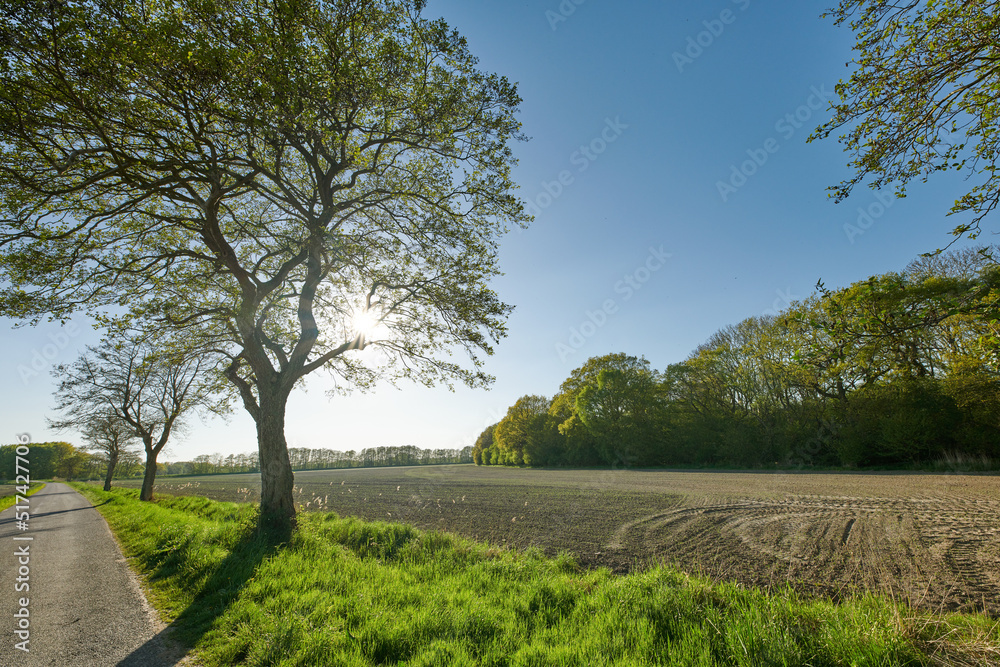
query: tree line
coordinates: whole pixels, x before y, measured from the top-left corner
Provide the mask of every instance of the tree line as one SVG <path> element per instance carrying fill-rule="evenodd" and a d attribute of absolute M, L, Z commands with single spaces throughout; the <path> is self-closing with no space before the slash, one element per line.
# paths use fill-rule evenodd
<path fill-rule="evenodd" d="M 460 449 L 450 448 L 426 449 L 408 446 L 384 446 L 345 451 L 322 448 L 289 448 L 289 456 L 295 471 L 309 470 L 472 463 L 472 445 Z M 123 448 L 113 463 L 107 450 L 88 451 L 66 442 L 30 444 L 30 473 L 33 478 L 95 479 L 104 475 L 107 479 L 127 479 L 144 475 L 145 465 L 138 452 L 133 449 Z M 200 455 L 189 461 L 157 462 L 157 473 L 171 475 L 192 475 L 260 472 L 259 459 L 256 452 L 249 453 Z M 16 445 L 2 445 L 0 449 L 0 480 L 13 479 Z"/>
<path fill-rule="evenodd" d="M 775 315 L 754 316 L 716 332 L 684 360 L 658 372 L 645 358 L 618 353 L 591 358 L 567 377 L 554 397 L 521 396 L 498 423 L 484 430 L 473 447 L 473 459 L 479 465 L 762 466 L 810 465 L 863 467 L 926 464 L 945 459 L 986 464 L 1000 457 L 1000 273 L 987 247 L 920 257 L 901 272 L 879 275 L 833 291 L 818 283 L 816 293 Z"/>
<path fill-rule="evenodd" d="M 107 464 L 101 456 L 79 449 L 67 442 L 29 443 L 30 452 L 27 457 L 29 476 L 33 479 L 50 479 L 56 477 L 68 479 L 92 479 L 103 473 Z M 0 480 L 15 480 L 16 449 L 21 445 L 14 444 L 0 446 Z M 141 468 L 141 462 L 136 455 L 121 462 L 117 469 L 117 476 L 134 476 Z"/>
<path fill-rule="evenodd" d="M 472 463 L 472 445 L 459 449 L 424 449 L 408 446 L 383 446 L 354 450 L 342 451 L 323 448 L 311 448 L 295 447 L 289 448 L 289 456 L 294 471 L 352 468 Z M 173 475 L 241 473 L 260 473 L 259 458 L 256 452 L 239 454 L 228 454 L 199 455 L 191 461 L 164 463 L 161 469 L 163 473 Z"/>

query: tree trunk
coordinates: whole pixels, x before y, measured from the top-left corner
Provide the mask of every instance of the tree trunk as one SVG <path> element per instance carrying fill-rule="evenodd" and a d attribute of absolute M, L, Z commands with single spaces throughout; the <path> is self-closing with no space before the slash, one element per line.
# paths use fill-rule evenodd
<path fill-rule="evenodd" d="M 106 477 L 104 485 L 104 491 L 109 492 L 111 489 L 113 475 L 117 464 L 118 456 L 116 455 L 110 455 L 109 458 Z"/>
<path fill-rule="evenodd" d="M 290 529 L 294 524 L 295 508 L 293 498 L 293 488 L 294 480 L 284 433 L 285 412 L 288 395 L 280 392 L 275 395 L 270 395 L 262 391 L 260 395 L 260 408 L 257 423 L 259 460 L 261 475 L 261 525 L 282 530 Z"/>
<path fill-rule="evenodd" d="M 156 463 L 157 453 L 151 449 L 147 448 L 146 453 L 145 473 L 140 494 L 140 501 L 149 501 L 153 500 L 153 490 L 157 468 Z"/>

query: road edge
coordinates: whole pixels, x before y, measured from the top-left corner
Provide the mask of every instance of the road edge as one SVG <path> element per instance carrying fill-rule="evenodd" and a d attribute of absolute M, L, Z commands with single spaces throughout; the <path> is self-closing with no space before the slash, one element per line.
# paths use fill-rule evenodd
<path fill-rule="evenodd" d="M 108 522 L 100 507 L 96 505 L 85 495 L 71 485 L 67 484 L 97 510 L 116 547 L 119 559 L 126 567 L 128 585 L 141 601 L 143 611 L 157 635 L 151 641 L 159 644 L 162 654 L 170 657 L 171 665 L 186 667 L 202 667 L 200 662 L 189 647 L 171 637 L 172 629 L 170 623 L 164 619 L 162 612 L 150 602 L 149 589 L 144 575 L 136 570 L 130 557 L 126 556 L 119 538 Z"/>

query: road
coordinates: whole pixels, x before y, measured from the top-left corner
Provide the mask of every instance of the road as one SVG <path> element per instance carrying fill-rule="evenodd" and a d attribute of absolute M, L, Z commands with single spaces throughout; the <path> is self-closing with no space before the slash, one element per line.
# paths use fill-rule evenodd
<path fill-rule="evenodd" d="M 28 528 L 21 531 L 12 508 L 0 513 L 0 666 L 151 667 L 191 664 L 183 659 L 183 653 L 167 637 L 168 631 L 147 603 L 135 576 L 130 570 L 103 517 L 88 500 L 65 484 L 51 483 L 30 498 Z M 16 634 L 27 613 L 27 635 Z M 16 648 L 27 637 L 28 653 Z"/>

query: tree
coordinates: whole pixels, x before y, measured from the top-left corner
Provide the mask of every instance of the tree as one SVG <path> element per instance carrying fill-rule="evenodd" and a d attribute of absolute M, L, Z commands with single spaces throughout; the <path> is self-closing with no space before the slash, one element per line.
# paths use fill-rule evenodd
<path fill-rule="evenodd" d="M 600 371 L 595 381 L 584 386 L 576 398 L 576 410 L 582 423 L 595 436 L 598 450 L 606 463 L 613 464 L 621 463 L 627 466 L 659 464 L 657 450 L 663 447 L 662 419 L 664 408 L 658 374 L 647 369 L 618 370 L 612 367 Z"/>
<path fill-rule="evenodd" d="M 1000 246 L 977 246 L 956 248 L 946 252 L 922 255 L 909 263 L 905 270 L 905 274 L 912 279 L 918 280 L 932 277 L 966 280 L 975 280 L 979 278 L 996 263 L 993 258 Z"/>
<path fill-rule="evenodd" d="M 835 87 L 840 99 L 832 119 L 819 127 L 809 139 L 826 138 L 833 130 L 848 128 L 840 139 L 851 153 L 850 165 L 855 176 L 830 189 L 838 201 L 848 196 L 856 185 L 872 175 L 871 188 L 893 187 L 897 196 L 904 196 L 907 184 L 914 179 L 926 180 L 933 171 L 958 170 L 977 183 L 953 204 L 950 213 L 972 213 L 971 221 L 958 224 L 952 233 L 977 237 L 982 219 L 1000 204 L 1000 174 L 996 168 L 1000 142 L 1000 48 L 996 37 L 1000 28 L 1000 2 L 985 0 L 973 2 L 946 2 L 859 0 L 843 0 L 828 13 L 838 25 L 848 21 L 856 36 L 856 67 L 848 79 Z"/>
<path fill-rule="evenodd" d="M 141 500 L 152 501 L 158 458 L 171 436 L 181 427 L 184 417 L 194 411 L 205 410 L 221 413 L 228 406 L 224 396 L 219 396 L 221 380 L 207 372 L 212 362 L 202 355 L 146 339 L 127 340 L 105 340 L 99 347 L 89 346 L 84 354 L 72 364 L 59 364 L 51 370 L 59 382 L 56 392 L 57 410 L 63 413 L 63 418 L 52 423 L 57 428 L 79 428 L 86 434 L 100 427 L 101 421 L 111 415 L 142 441 L 146 456 L 144 477 L 140 495 Z"/>
<path fill-rule="evenodd" d="M 484 429 L 478 437 L 472 448 L 472 454 L 473 460 L 476 465 L 489 465 L 491 461 L 491 454 L 494 443 L 494 432 L 497 424 L 492 424 Z"/>
<path fill-rule="evenodd" d="M 138 437 L 133 428 L 111 410 L 101 415 L 97 416 L 86 424 L 82 430 L 82 434 L 86 443 L 84 449 L 100 452 L 106 464 L 106 473 L 104 487 L 104 491 L 110 491 L 114 475 L 120 459 L 127 458 L 130 451 L 129 447 L 138 441 Z"/>
<path fill-rule="evenodd" d="M 488 385 L 481 359 L 505 333 L 506 306 L 486 284 L 496 273 L 497 240 L 509 224 L 526 224 L 530 219 L 513 193 L 511 140 L 521 139 L 516 88 L 504 78 L 479 71 L 464 39 L 442 21 L 421 18 L 422 0 L 256 2 L 248 0 L 111 0 L 67 3 L 5 3 L 0 78 L 0 314 L 35 323 L 41 317 L 62 318 L 79 309 L 138 323 L 139 328 L 168 327 L 227 357 L 227 375 L 256 424 L 262 481 L 262 521 L 289 527 L 295 514 L 284 423 L 287 398 L 301 378 L 324 367 L 336 375 L 340 389 L 367 388 L 379 379 Z M 472 360 L 471 370 L 449 360 L 457 347 Z"/>
<path fill-rule="evenodd" d="M 850 465 L 874 465 L 890 463 L 929 461 L 951 449 L 961 420 L 961 415 L 954 401 L 944 393 L 941 382 L 932 377 L 899 377 L 890 382 L 880 382 L 865 386 L 852 393 L 848 400 L 842 427 L 833 441 L 842 464 Z"/>
<path fill-rule="evenodd" d="M 521 465 L 532 462 L 525 460 L 525 450 L 533 436 L 533 430 L 542 425 L 535 418 L 548 414 L 549 401 L 546 397 L 537 395 L 527 395 L 520 398 L 508 409 L 507 413 L 493 429 L 493 448 L 499 453 L 500 463 L 511 465 Z"/>
<path fill-rule="evenodd" d="M 781 324 L 791 332 L 790 344 L 795 351 L 792 367 L 796 383 L 802 388 L 843 403 L 849 392 L 891 374 L 916 375 L 942 375 L 957 357 L 987 358 L 998 339 L 996 328 L 998 308 L 997 274 L 987 248 L 963 248 L 921 257 L 910 263 L 904 273 L 885 273 L 834 291 L 819 285 L 819 295 L 795 304 L 782 315 Z"/>
<path fill-rule="evenodd" d="M 128 449 L 121 453 L 115 468 L 115 477 L 119 479 L 137 477 L 144 469 L 143 461 L 138 452 Z"/>
<path fill-rule="evenodd" d="M 592 432 L 581 421 L 577 409 L 577 396 L 589 384 L 595 384 L 601 371 L 609 369 L 625 371 L 649 370 L 649 363 L 645 358 L 628 355 L 624 353 L 610 353 L 605 355 L 591 357 L 581 366 L 573 370 L 568 378 L 561 384 L 559 393 L 553 398 L 549 411 L 558 424 L 558 432 L 564 436 L 562 462 L 573 465 L 596 465 L 604 461 L 604 457 L 597 451 L 597 443 Z"/>
<path fill-rule="evenodd" d="M 525 465 L 534 466 L 549 466 L 563 463 L 563 457 L 565 450 L 565 437 L 558 431 L 559 421 L 546 410 L 532 417 L 528 425 L 527 438 L 524 445 L 523 458 Z"/>
<path fill-rule="evenodd" d="M 616 370 L 628 373 L 649 372 L 649 362 L 643 357 L 638 357 L 622 353 L 610 353 L 605 355 L 591 357 L 581 366 L 573 370 L 570 375 L 560 386 L 560 392 L 553 401 L 553 406 L 559 398 L 565 396 L 570 404 L 574 403 L 577 395 L 585 386 L 593 384 L 601 372 L 605 370 Z"/>
<path fill-rule="evenodd" d="M 66 476 L 67 469 L 77 467 L 76 463 L 71 462 L 78 454 L 74 446 L 66 442 L 30 443 L 31 459 L 30 477 L 34 479 L 44 479 L 59 476 Z M 2 445 L 0 449 L 0 480 L 16 479 L 16 452 L 18 445 Z"/>
<path fill-rule="evenodd" d="M 923 273 L 907 274 L 887 273 L 857 282 L 846 288 L 830 291 L 820 285 L 822 315 L 809 320 L 811 326 L 824 329 L 833 339 L 846 342 L 845 355 L 850 355 L 850 363 L 864 371 L 864 382 L 868 384 L 890 374 L 908 377 L 940 376 L 941 371 L 935 330 L 959 314 L 974 316 L 990 315 L 995 318 L 997 297 L 987 280 L 951 278 Z"/>

